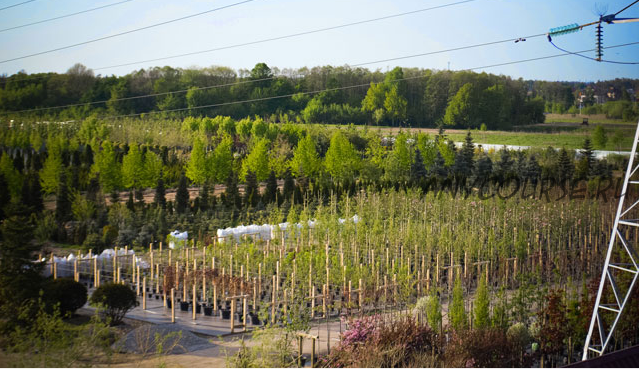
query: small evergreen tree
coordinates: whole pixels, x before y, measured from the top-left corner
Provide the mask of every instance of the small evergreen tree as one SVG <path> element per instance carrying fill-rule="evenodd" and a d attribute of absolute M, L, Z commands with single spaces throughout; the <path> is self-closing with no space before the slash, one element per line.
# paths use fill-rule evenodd
<path fill-rule="evenodd" d="M 277 201 L 278 187 L 276 175 L 272 169 L 266 183 L 266 187 L 264 195 L 264 203 L 269 203 Z"/>
<path fill-rule="evenodd" d="M 540 167 L 538 162 L 534 155 L 531 155 L 529 159 L 528 163 L 526 167 L 526 179 L 534 186 L 536 185 L 540 177 L 541 173 L 541 167 Z"/>
<path fill-rule="evenodd" d="M 426 313 L 428 322 L 433 331 L 437 333 L 441 331 L 442 319 L 442 309 L 439 295 L 436 288 L 431 291 L 430 298 L 428 304 Z"/>
<path fill-rule="evenodd" d="M 558 170 L 558 179 L 561 184 L 564 184 L 573 177 L 574 167 L 573 163 L 566 150 L 565 149 L 561 149 L 557 164 Z"/>
<path fill-rule="evenodd" d="M 175 201 L 175 209 L 177 213 L 182 214 L 186 212 L 189 208 L 189 193 L 187 185 L 187 179 L 184 173 L 182 173 L 180 178 L 179 183 L 176 194 Z"/>
<path fill-rule="evenodd" d="M 126 203 L 126 207 L 131 211 L 135 211 L 134 203 L 134 199 L 133 192 L 131 191 L 129 191 L 128 200 Z"/>
<path fill-rule="evenodd" d="M 154 203 L 158 206 L 165 209 L 166 203 L 165 190 L 164 181 L 162 177 L 162 176 L 157 180 L 157 184 L 155 190 Z"/>
<path fill-rule="evenodd" d="M 584 142 L 582 149 L 580 152 L 581 158 L 578 167 L 578 177 L 582 179 L 586 179 L 593 176 L 595 167 L 595 158 L 592 147 L 590 139 L 587 138 Z"/>
<path fill-rule="evenodd" d="M 450 304 L 448 313 L 450 326 L 455 331 L 460 331 L 466 328 L 467 324 L 466 313 L 464 303 L 463 289 L 461 279 L 458 274 L 455 280 L 454 288 L 453 289 L 452 300 Z"/>
<path fill-rule="evenodd" d="M 1 172 L 0 175 L 0 220 L 4 219 L 5 218 L 5 214 L 4 210 L 7 205 L 9 204 L 10 200 L 10 196 L 7 182 L 4 176 Z"/>
<path fill-rule="evenodd" d="M 240 208 L 241 199 L 240 198 L 236 176 L 232 171 L 226 182 L 225 199 L 227 205 L 236 208 Z"/>
<path fill-rule="evenodd" d="M 67 185 L 67 179 L 65 170 L 61 170 L 59 175 L 59 179 L 58 188 L 56 196 L 56 206 L 55 215 L 56 219 L 59 223 L 63 223 L 69 219 L 71 212 L 71 205 L 70 196 Z"/>
<path fill-rule="evenodd" d="M 431 178 L 435 178 L 441 180 L 447 177 L 447 171 L 445 167 L 445 161 L 439 150 L 437 150 L 434 162 L 431 166 L 428 173 Z"/>
<path fill-rule="evenodd" d="M 210 203 L 209 194 L 209 187 L 207 183 L 208 182 L 205 182 L 202 187 L 199 193 L 199 207 L 201 211 L 207 211 L 209 208 Z"/>
<path fill-rule="evenodd" d="M 284 182 L 283 189 L 282 193 L 284 198 L 289 201 L 291 200 L 291 197 L 294 191 L 295 183 L 293 178 L 289 170 L 286 170 L 284 177 Z"/>
<path fill-rule="evenodd" d="M 42 191 L 39 176 L 37 172 L 30 172 L 26 177 L 23 183 L 21 198 L 21 202 L 30 209 L 30 212 L 34 212 L 39 213 L 44 209 L 44 205 L 42 195 Z"/>
<path fill-rule="evenodd" d="M 258 203 L 259 197 L 259 191 L 256 176 L 251 170 L 246 175 L 246 181 L 244 197 L 244 201 L 243 201 L 246 206 L 250 206 L 254 207 Z"/>
<path fill-rule="evenodd" d="M 608 140 L 607 136 L 604 129 L 602 125 L 597 125 L 594 129 L 592 135 L 592 139 L 595 144 L 598 148 L 604 148 Z"/>
<path fill-rule="evenodd" d="M 415 157 L 413 162 L 411 165 L 411 178 L 413 183 L 417 184 L 421 184 L 426 177 L 428 173 L 424 164 L 422 154 L 417 148 L 415 151 Z"/>
<path fill-rule="evenodd" d="M 474 171 L 474 178 L 478 185 L 482 184 L 489 179 L 492 174 L 492 162 L 488 155 L 484 153 L 480 159 L 476 161 Z"/>
<path fill-rule="evenodd" d="M 485 272 L 480 277 L 478 285 L 474 302 L 474 309 L 473 307 L 474 318 L 473 325 L 475 329 L 482 329 L 486 328 L 490 326 L 490 318 L 489 311 L 490 301 L 489 297 L 488 290 L 486 283 Z"/>

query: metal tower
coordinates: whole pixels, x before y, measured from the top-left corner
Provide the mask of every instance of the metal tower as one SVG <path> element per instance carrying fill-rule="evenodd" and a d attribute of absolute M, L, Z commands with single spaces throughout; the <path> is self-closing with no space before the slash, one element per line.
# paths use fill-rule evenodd
<path fill-rule="evenodd" d="M 637 285 L 639 274 L 639 245 L 631 243 L 626 236 L 630 232 L 639 232 L 639 187 L 635 189 L 635 185 L 639 185 L 639 167 L 638 152 L 640 123 L 638 123 L 626 173 L 623 179 L 623 185 L 608 249 L 589 329 L 583 351 L 583 360 L 587 360 L 589 352 L 594 352 L 599 356 L 603 354 L 607 348 L 619 321 L 624 312 L 630 297 Z M 594 331 L 597 325 L 598 338 L 593 340 Z M 633 188 L 632 192 L 629 185 Z"/>

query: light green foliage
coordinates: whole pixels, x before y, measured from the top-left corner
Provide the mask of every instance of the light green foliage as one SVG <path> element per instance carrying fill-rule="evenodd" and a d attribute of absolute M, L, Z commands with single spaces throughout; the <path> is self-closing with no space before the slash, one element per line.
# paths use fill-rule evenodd
<path fill-rule="evenodd" d="M 377 83 L 371 82 L 370 86 L 365 97 L 362 101 L 361 109 L 368 112 L 372 112 L 383 107 L 386 96 L 386 89 L 385 84 L 381 83 Z"/>
<path fill-rule="evenodd" d="M 144 164 L 141 182 L 142 187 L 148 188 L 155 187 L 159 178 L 160 178 L 163 166 L 161 158 L 156 154 L 149 149 L 144 156 Z"/>
<path fill-rule="evenodd" d="M 393 124 L 403 119 L 406 115 L 407 106 L 407 102 L 405 98 L 399 94 L 397 85 L 393 85 L 385 94 L 385 98 L 384 105 L 386 112 L 391 119 Z"/>
<path fill-rule="evenodd" d="M 597 125 L 594 129 L 592 135 L 592 142 L 599 148 L 604 148 L 608 140 L 604 129 L 602 125 Z"/>
<path fill-rule="evenodd" d="M 133 143 L 130 146 L 129 151 L 123 158 L 122 168 L 123 182 L 124 187 L 128 189 L 135 188 L 141 188 L 144 171 L 144 167 L 143 156 L 137 144 Z"/>
<path fill-rule="evenodd" d="M 452 294 L 452 299 L 449 307 L 448 314 L 450 327 L 455 331 L 459 331 L 466 328 L 467 324 L 466 313 L 464 303 L 463 289 L 460 277 L 458 275 L 455 281 L 454 286 Z"/>
<path fill-rule="evenodd" d="M 99 176 L 99 181 L 104 192 L 111 192 L 112 190 L 120 188 L 122 180 L 121 167 L 120 163 L 117 161 L 115 152 L 112 143 L 109 141 L 104 141 L 102 145 L 102 150 L 98 151 L 94 158 L 94 163 L 91 170 L 92 174 Z"/>
<path fill-rule="evenodd" d="M 185 174 L 190 180 L 196 184 L 200 185 L 204 183 L 207 179 L 206 155 L 203 141 L 198 135 L 194 139 L 189 161 L 186 170 Z"/>
<path fill-rule="evenodd" d="M 40 172 L 40 183 L 44 194 L 49 194 L 56 193 L 58 186 L 58 179 L 60 171 L 63 170 L 62 160 L 60 154 L 57 150 L 50 150 L 48 155 L 46 159 Z"/>
<path fill-rule="evenodd" d="M 110 345 L 110 338 L 112 334 L 108 326 L 95 316 L 86 324 L 76 325 L 65 322 L 57 309 L 51 314 L 47 313 L 43 302 L 38 302 L 39 306 L 34 314 L 30 304 L 25 305 L 21 311 L 17 312 L 20 318 L 28 323 L 17 327 L 5 337 L 7 344 L 6 351 L 10 353 L 8 366 L 23 367 L 80 367 L 96 359 L 97 354 L 109 359 L 112 353 Z"/>
<path fill-rule="evenodd" d="M 442 318 L 442 308 L 441 304 L 436 288 L 434 288 L 430 295 L 426 313 L 428 322 L 433 331 L 437 332 L 441 332 Z"/>
<path fill-rule="evenodd" d="M 213 179 L 217 183 L 223 183 L 229 176 L 232 169 L 232 143 L 231 138 L 226 136 L 221 141 L 216 147 L 208 160 L 208 176 Z"/>
<path fill-rule="evenodd" d="M 257 142 L 243 162 L 240 176 L 241 180 L 245 180 L 247 175 L 250 171 L 256 174 L 258 182 L 263 181 L 268 178 L 270 172 L 269 165 L 269 157 L 268 152 L 270 147 L 270 143 L 267 139 L 263 139 Z"/>
<path fill-rule="evenodd" d="M 70 196 L 72 200 L 71 208 L 75 220 L 80 222 L 84 222 L 88 221 L 92 219 L 95 213 L 95 206 L 93 202 L 88 200 L 82 195 L 78 191 Z"/>
<path fill-rule="evenodd" d="M 390 181 L 409 181 L 410 169 L 412 162 L 412 157 L 411 146 L 408 142 L 408 136 L 402 132 L 396 136 L 395 142 L 391 154 L 386 159 L 386 163 L 385 167 L 386 171 L 386 179 Z"/>
<path fill-rule="evenodd" d="M 476 116 L 475 116 L 477 105 L 476 107 L 477 102 L 473 85 L 470 83 L 465 83 L 459 90 L 449 103 L 446 109 L 444 117 L 444 123 L 447 125 L 459 125 L 470 128 L 475 126 Z"/>
<path fill-rule="evenodd" d="M 473 325 L 475 329 L 481 329 L 486 328 L 490 326 L 490 312 L 489 310 L 490 306 L 490 302 L 488 290 L 486 283 L 485 272 L 480 277 L 475 297 L 473 310 L 474 316 Z"/>
<path fill-rule="evenodd" d="M 266 135 L 268 131 L 268 124 L 260 118 L 258 118 L 253 122 L 251 132 L 252 132 L 252 136 L 258 139 L 264 138 Z"/>
<path fill-rule="evenodd" d="M 294 152 L 293 158 L 290 162 L 290 166 L 292 173 L 295 177 L 301 176 L 305 176 L 309 178 L 313 178 L 317 175 L 321 168 L 321 162 L 316 151 L 315 143 L 310 135 L 306 135 L 303 139 L 299 140 L 297 147 Z"/>
<path fill-rule="evenodd" d="M 342 182 L 352 180 L 355 172 L 358 168 L 359 160 L 357 153 L 352 145 L 341 131 L 336 130 L 330 141 L 330 146 L 326 154 L 324 165 L 327 171 L 328 171 L 335 181 Z"/>

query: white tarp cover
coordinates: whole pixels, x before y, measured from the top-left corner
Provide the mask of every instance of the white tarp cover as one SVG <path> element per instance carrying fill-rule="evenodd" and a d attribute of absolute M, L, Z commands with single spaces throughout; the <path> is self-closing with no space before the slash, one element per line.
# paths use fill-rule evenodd
<path fill-rule="evenodd" d="M 188 233 L 187 231 L 183 232 L 178 232 L 180 231 L 176 230 L 170 233 L 169 248 L 172 249 L 181 244 L 181 242 L 184 247 L 187 243 L 188 237 Z"/>
<path fill-rule="evenodd" d="M 286 222 L 275 225 L 270 225 L 266 224 L 260 225 L 243 225 L 217 230 L 218 242 L 224 242 L 229 237 L 233 237 L 237 242 L 242 237 L 246 235 L 256 237 L 261 240 L 269 240 L 278 238 L 282 231 L 285 238 L 288 239 L 288 231 L 290 224 Z M 298 236 L 304 225 L 300 223 L 294 224 L 295 230 L 295 234 Z M 315 229 L 316 221 L 312 220 L 308 220 L 307 223 L 308 228 Z M 353 221 L 356 225 L 360 219 L 357 214 L 348 219 Z M 346 219 L 339 218 L 339 224 L 344 224 Z"/>

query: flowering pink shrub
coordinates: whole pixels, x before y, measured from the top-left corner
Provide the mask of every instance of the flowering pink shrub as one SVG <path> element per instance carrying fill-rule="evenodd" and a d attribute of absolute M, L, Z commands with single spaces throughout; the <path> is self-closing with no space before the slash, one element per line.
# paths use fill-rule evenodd
<path fill-rule="evenodd" d="M 363 343 L 375 334 L 378 328 L 379 323 L 381 319 L 379 315 L 375 315 L 353 320 L 349 323 L 349 329 L 344 332 L 341 337 L 341 345 L 345 347 L 354 345 L 359 343 Z"/>

